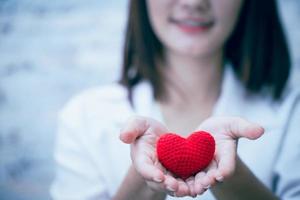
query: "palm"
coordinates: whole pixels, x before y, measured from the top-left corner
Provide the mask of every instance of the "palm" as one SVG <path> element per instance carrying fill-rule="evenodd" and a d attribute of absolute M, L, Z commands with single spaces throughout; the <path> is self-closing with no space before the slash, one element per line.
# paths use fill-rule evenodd
<path fill-rule="evenodd" d="M 122 141 L 126 143 L 131 144 L 131 156 L 133 164 L 137 171 L 145 180 L 149 186 L 156 190 L 164 191 L 172 195 L 180 196 L 184 196 L 191 195 L 190 192 L 189 187 L 183 180 L 174 178 L 174 176 L 163 167 L 158 160 L 156 152 L 156 145 L 157 141 L 160 136 L 168 131 L 166 127 L 157 121 L 149 118 L 136 118 L 128 123 L 124 130 L 122 130 L 120 136 Z"/>
<path fill-rule="evenodd" d="M 215 184 L 216 180 L 220 181 L 229 176 L 234 172 L 236 161 L 236 154 L 237 138 L 244 137 L 251 139 L 256 139 L 263 134 L 263 129 L 259 126 L 239 118 L 229 117 L 214 117 L 206 120 L 198 127 L 199 130 L 203 130 L 211 133 L 215 139 L 216 145 L 216 149 L 214 157 L 211 163 L 205 170 L 200 172 L 193 177 L 191 177 L 185 182 L 180 179 L 176 179 L 169 173 L 165 169 L 158 160 L 156 153 L 156 143 L 161 134 L 168 132 L 165 126 L 154 120 L 147 118 L 139 118 L 129 123 L 125 130 L 122 131 L 121 138 L 125 143 L 131 144 L 131 156 L 136 169 L 144 178 L 149 183 L 155 187 L 154 188 L 164 190 L 169 187 L 172 187 L 176 195 L 181 196 L 201 194 L 211 185 Z"/>
<path fill-rule="evenodd" d="M 144 166 L 144 162 L 146 162 L 154 166 L 158 169 L 164 172 L 165 172 L 165 170 L 160 164 L 157 157 L 156 152 L 156 143 L 161 134 L 167 132 L 167 129 L 161 125 L 155 124 L 156 126 L 150 128 L 146 130 L 146 132 L 137 140 L 131 145 L 131 149 L 132 155 L 131 153 L 132 160 L 137 163 L 137 168 L 138 170 L 143 168 Z"/>
<path fill-rule="evenodd" d="M 261 127 L 246 121 L 240 118 L 230 117 L 214 117 L 206 120 L 197 128 L 211 133 L 215 139 L 216 145 L 216 149 L 214 157 L 212 161 L 209 165 L 204 172 L 199 172 L 195 177 L 195 189 L 198 194 L 203 192 L 208 187 L 214 185 L 216 181 L 221 181 L 225 178 L 229 177 L 233 173 L 235 169 L 237 153 L 236 151 L 238 138 L 243 137 L 250 139 L 256 139 L 263 134 L 263 130 Z"/>

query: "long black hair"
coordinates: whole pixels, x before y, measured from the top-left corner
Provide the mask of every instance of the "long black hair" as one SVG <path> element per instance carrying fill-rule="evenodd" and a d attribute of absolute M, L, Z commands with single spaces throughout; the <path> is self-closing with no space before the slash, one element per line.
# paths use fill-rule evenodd
<path fill-rule="evenodd" d="M 285 34 L 279 16 L 276 0 L 245 0 L 241 10 L 240 15 L 234 30 L 225 45 L 225 59 L 231 62 L 237 77 L 241 80 L 248 91 L 252 93 L 259 93 L 263 88 L 267 88 L 274 100 L 280 99 L 288 79 L 291 66 L 291 60 Z M 129 4 L 129 14 L 127 24 L 123 57 L 123 63 L 120 83 L 128 89 L 129 93 L 129 98 L 131 98 L 134 86 L 143 80 L 148 80 L 152 86 L 154 91 L 154 95 L 156 99 L 162 97 L 164 92 L 163 81 L 163 75 L 156 62 L 163 57 L 163 46 L 155 34 L 151 26 L 148 16 L 146 4 L 145 0 L 131 0 Z"/>

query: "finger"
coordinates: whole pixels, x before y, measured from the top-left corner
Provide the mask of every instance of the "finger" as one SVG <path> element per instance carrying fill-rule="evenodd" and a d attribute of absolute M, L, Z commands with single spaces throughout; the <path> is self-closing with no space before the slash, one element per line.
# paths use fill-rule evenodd
<path fill-rule="evenodd" d="M 235 138 L 245 137 L 249 139 L 256 139 L 260 137 L 264 132 L 264 128 L 259 125 L 254 123 L 252 123 L 242 118 L 236 117 L 235 116 L 232 120 L 228 120 L 228 125 L 230 132 L 231 133 L 232 133 Z"/>
<path fill-rule="evenodd" d="M 178 189 L 175 193 L 176 197 L 182 197 L 190 195 L 190 191 L 188 186 L 187 183 L 186 183 L 181 179 L 177 178 L 178 184 Z"/>
<path fill-rule="evenodd" d="M 149 187 L 150 188 L 154 191 L 167 192 L 165 193 L 171 194 L 175 192 L 167 191 L 165 189 L 164 184 L 163 182 L 159 183 L 154 181 L 146 181 L 146 182 Z"/>
<path fill-rule="evenodd" d="M 205 178 L 205 172 L 201 171 L 203 172 L 198 172 L 200 173 L 196 174 L 195 179 L 195 188 L 194 186 L 195 190 L 195 193 L 201 195 L 206 190 L 202 184 L 202 180 L 204 176 Z"/>
<path fill-rule="evenodd" d="M 190 195 L 193 197 L 196 197 L 197 195 L 194 188 L 195 183 L 194 185 L 195 181 L 195 177 L 191 176 L 193 177 L 191 177 L 184 181 L 186 182 L 188 186 L 190 191 Z"/>
<path fill-rule="evenodd" d="M 164 183 L 165 187 L 168 191 L 172 192 L 176 192 L 178 189 L 178 182 L 175 178 L 168 174 L 166 176 L 165 174 Z"/>
<path fill-rule="evenodd" d="M 214 158 L 205 169 L 204 171 L 208 172 L 207 173 L 218 168 L 216 167 L 218 166 L 216 161 Z"/>
<path fill-rule="evenodd" d="M 158 183 L 163 182 L 165 177 L 164 176 L 162 172 L 158 169 L 150 165 L 146 165 L 141 169 L 139 171 L 140 175 L 142 175 L 146 180 L 150 181 L 154 181 Z"/>
<path fill-rule="evenodd" d="M 163 172 L 163 174 L 167 175 L 165 174 L 167 174 L 173 177 L 175 177 L 171 172 L 167 171 L 165 167 L 157 160 L 155 160 L 154 165 Z"/>
<path fill-rule="evenodd" d="M 134 142 L 138 137 L 148 133 L 152 135 L 159 136 L 163 134 L 168 132 L 168 130 L 164 125 L 157 121 L 153 119 L 145 117 L 137 116 L 133 117 L 131 117 L 127 122 L 125 127 L 121 129 L 120 134 L 120 140 L 121 140 L 125 143 L 130 144 Z"/>
<path fill-rule="evenodd" d="M 210 181 L 206 182 L 206 188 L 208 188 L 214 185 L 215 185 L 216 181 L 220 181 L 216 179 L 217 169 L 218 165 L 215 159 L 213 160 L 212 161 L 206 169 L 207 173 L 206 171 L 206 176 L 207 176 L 209 180 Z"/>
<path fill-rule="evenodd" d="M 166 175 L 163 182 L 159 183 L 154 181 L 146 181 L 149 187 L 153 189 L 155 191 L 160 191 L 165 192 L 170 195 L 172 196 L 176 196 L 175 194 L 178 188 L 178 181 L 174 178 L 169 175 Z"/>
<path fill-rule="evenodd" d="M 164 181 L 165 176 L 164 175 L 162 171 L 158 167 L 154 165 L 153 161 L 149 157 L 145 156 L 140 156 L 142 157 L 138 157 L 135 161 L 135 165 L 136 169 L 143 178 L 149 181 L 154 181 L 159 183 Z"/>
<path fill-rule="evenodd" d="M 221 151 L 217 154 L 216 155 L 216 159 L 218 163 L 218 166 L 215 175 L 216 179 L 221 181 L 225 178 L 231 176 L 235 170 L 236 160 L 236 149 L 235 145 L 227 144 L 220 144 L 220 149 L 226 149 L 226 151 Z"/>
<path fill-rule="evenodd" d="M 136 139 L 138 137 L 144 134 L 144 132 L 148 129 L 149 125 L 147 122 L 146 118 L 139 116 L 135 116 L 128 119 L 128 120 L 125 126 L 125 127 L 122 128 L 120 132 L 120 139 L 125 143 L 129 144 L 133 143 Z"/>
<path fill-rule="evenodd" d="M 204 177 L 200 180 L 201 184 L 202 185 L 204 189 L 208 189 L 214 185 L 215 185 L 216 181 L 215 177 L 216 171 L 214 170 L 210 170 L 212 171 L 207 172 Z"/>
<path fill-rule="evenodd" d="M 264 132 L 264 128 L 259 125 L 248 121 L 242 118 L 238 117 L 211 117 L 204 121 L 198 128 L 200 130 L 206 130 L 209 132 L 224 132 L 228 134 L 234 139 L 237 139 L 241 137 L 245 137 L 249 139 L 256 139 L 260 137 Z"/>
<path fill-rule="evenodd" d="M 216 160 L 212 160 L 212 161 L 209 165 L 204 171 L 197 174 L 195 178 L 195 191 L 200 193 L 205 191 L 202 190 L 204 189 L 207 189 L 212 186 L 216 183 L 215 177 L 217 168 L 217 164 Z"/>

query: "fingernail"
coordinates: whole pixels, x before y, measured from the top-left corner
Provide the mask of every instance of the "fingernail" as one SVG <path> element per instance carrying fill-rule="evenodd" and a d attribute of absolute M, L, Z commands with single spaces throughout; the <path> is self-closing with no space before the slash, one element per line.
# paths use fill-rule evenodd
<path fill-rule="evenodd" d="M 208 189 L 210 188 L 210 185 L 208 185 L 203 188 Z"/>
<path fill-rule="evenodd" d="M 216 180 L 219 182 L 223 182 L 224 178 L 223 176 L 219 176 L 221 177 L 216 177 Z"/>
<path fill-rule="evenodd" d="M 173 197 L 176 197 L 176 193 L 174 192 L 168 192 L 168 196 L 169 195 Z"/>
<path fill-rule="evenodd" d="M 168 186 L 167 189 L 168 190 L 172 192 L 176 191 L 172 188 Z"/>
<path fill-rule="evenodd" d="M 162 182 L 162 179 L 159 177 L 154 177 L 154 181 L 157 182 Z"/>

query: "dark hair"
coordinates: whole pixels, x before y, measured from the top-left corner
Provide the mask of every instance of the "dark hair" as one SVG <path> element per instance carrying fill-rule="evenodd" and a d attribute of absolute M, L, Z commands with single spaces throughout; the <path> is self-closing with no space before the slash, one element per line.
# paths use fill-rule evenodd
<path fill-rule="evenodd" d="M 263 88 L 267 88 L 274 100 L 279 100 L 284 89 L 290 73 L 291 63 L 288 46 L 285 36 L 278 14 L 276 0 L 245 0 L 238 20 L 234 30 L 225 45 L 225 59 L 232 63 L 235 73 L 244 84 L 248 91 L 252 93 L 259 93 Z M 162 58 L 162 53 L 163 47 L 153 31 L 149 20 L 145 0 L 131 0 L 129 6 L 129 13 L 126 32 L 124 49 L 122 73 L 120 83 L 128 89 L 130 101 L 132 95 L 133 87 L 142 80 L 148 80 L 154 89 L 154 95 L 156 99 L 163 96 L 163 74 L 157 65 L 157 61 Z"/>

